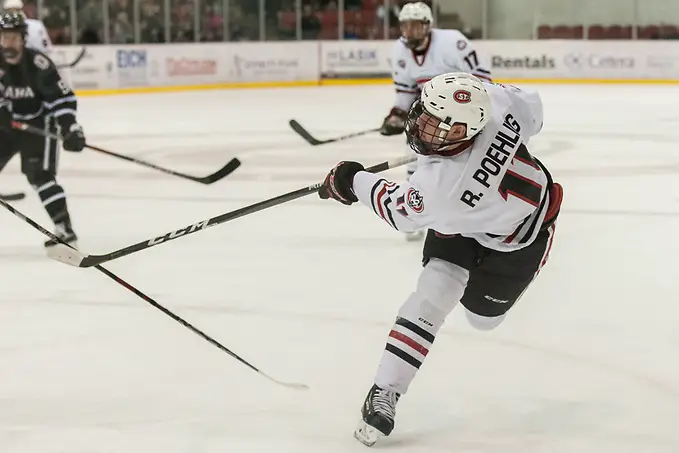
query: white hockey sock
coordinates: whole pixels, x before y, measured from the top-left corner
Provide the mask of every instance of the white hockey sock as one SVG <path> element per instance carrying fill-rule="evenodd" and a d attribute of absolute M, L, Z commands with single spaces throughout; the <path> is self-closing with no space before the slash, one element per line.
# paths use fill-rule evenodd
<path fill-rule="evenodd" d="M 457 266 L 438 259 L 432 259 L 423 270 L 419 278 L 416 292 L 411 294 L 399 311 L 397 320 L 389 334 L 386 346 L 375 377 L 375 384 L 382 388 L 404 394 L 428 354 L 437 333 L 442 326 L 446 318 L 463 295 L 468 277 L 468 271 Z"/>

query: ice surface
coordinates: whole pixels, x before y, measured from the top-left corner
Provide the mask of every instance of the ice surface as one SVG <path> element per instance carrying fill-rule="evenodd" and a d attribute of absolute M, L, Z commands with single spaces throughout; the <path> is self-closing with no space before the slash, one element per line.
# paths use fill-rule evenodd
<path fill-rule="evenodd" d="M 346 207 L 310 196 L 110 263 L 108 267 L 276 378 L 307 382 L 312 389 L 302 393 L 277 387 L 180 326 L 93 269 L 75 269 L 45 258 L 40 234 L 1 209 L 0 362 L 0 452 L 5 453 L 316 453 L 365 452 L 351 436 L 396 311 L 412 290 L 420 268 L 420 245 L 408 243 L 363 206 Z M 565 200 L 549 265 L 500 328 L 489 334 L 472 330 L 459 310 L 451 315 L 412 388 L 399 404 L 396 431 L 376 449 L 395 452 L 520 453 L 676 453 L 679 449 L 679 282 L 677 278 L 679 215 L 679 87 L 643 86 L 543 86 L 546 125 L 531 147 L 565 187 Z M 293 117 L 322 138 L 377 126 L 392 104 L 391 86 L 210 92 L 89 98 L 81 99 L 80 116 L 90 143 L 195 174 L 209 174 L 237 155 L 244 165 L 228 179 L 206 187 L 91 152 L 62 154 L 60 181 L 65 188 L 81 247 L 89 253 L 103 253 L 275 195 L 315 183 L 340 159 L 357 159 L 369 165 L 403 153 L 403 137 L 368 136 L 322 147 L 309 147 L 286 126 Z M 15 206 L 51 228 L 40 203 L 19 172 L 16 158 L 2 173 L 0 191 L 27 190 L 29 197 Z M 403 169 L 388 174 L 402 179 Z"/>

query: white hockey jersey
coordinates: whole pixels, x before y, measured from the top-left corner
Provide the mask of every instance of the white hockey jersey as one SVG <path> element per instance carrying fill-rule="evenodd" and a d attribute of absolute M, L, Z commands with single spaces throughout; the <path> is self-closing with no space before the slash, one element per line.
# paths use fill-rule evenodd
<path fill-rule="evenodd" d="M 406 46 L 403 38 L 399 39 L 395 44 L 391 57 L 392 75 L 397 94 L 394 106 L 406 112 L 420 91 L 422 85 L 438 75 L 454 72 L 464 72 L 469 73 L 484 80 L 491 81 L 491 73 L 484 65 L 471 42 L 459 30 L 437 29 L 431 29 L 429 44 L 422 55 L 416 55 L 411 49 Z"/>
<path fill-rule="evenodd" d="M 491 119 L 467 150 L 453 157 L 431 156 L 419 156 L 417 169 L 407 183 L 396 184 L 372 173 L 360 172 L 355 175 L 353 182 L 354 193 L 361 202 L 374 210 L 376 214 L 397 230 L 407 232 L 425 228 L 432 229 L 443 235 L 460 235 L 474 239 L 485 247 L 500 251 L 513 251 L 528 246 L 535 240 L 544 221 L 553 218 L 561 202 L 561 192 L 550 195 L 550 190 L 555 193 L 551 178 L 541 163 L 530 154 L 527 148 L 530 138 L 542 129 L 543 107 L 538 92 L 490 83 L 484 83 L 491 98 Z"/>
<path fill-rule="evenodd" d="M 44 25 L 41 21 L 34 19 L 26 19 L 27 27 L 27 39 L 26 46 L 44 53 L 47 54 L 52 50 L 52 44 L 50 38 Z"/>

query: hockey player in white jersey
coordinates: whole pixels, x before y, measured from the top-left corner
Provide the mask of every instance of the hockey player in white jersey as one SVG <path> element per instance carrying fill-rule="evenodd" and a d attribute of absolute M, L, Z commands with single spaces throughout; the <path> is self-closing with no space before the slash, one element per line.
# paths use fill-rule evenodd
<path fill-rule="evenodd" d="M 437 333 L 448 315 L 459 302 L 472 326 L 487 331 L 498 326 L 547 261 L 562 197 L 562 187 L 553 181 L 545 166 L 528 152 L 529 139 L 541 130 L 543 119 L 542 102 L 537 92 L 485 82 L 467 73 L 452 73 L 435 77 L 423 86 L 421 97 L 410 107 L 405 125 L 408 143 L 419 156 L 416 170 L 407 183 L 396 183 L 369 172 L 357 162 L 341 162 L 329 172 L 318 195 L 323 199 L 331 198 L 348 205 L 359 201 L 371 209 L 390 226 L 400 231 L 428 230 L 423 251 L 423 268 L 415 290 L 400 308 L 371 388 L 362 407 L 362 419 L 354 436 L 366 445 L 373 445 L 381 435 L 390 435 L 394 427 L 396 404 L 408 388 L 431 348 Z"/>
<path fill-rule="evenodd" d="M 491 81 L 491 74 L 483 65 L 473 44 L 458 30 L 448 30 L 432 28 L 433 17 L 431 9 L 423 2 L 405 4 L 399 14 L 402 36 L 395 44 L 391 57 L 392 75 L 396 91 L 396 97 L 394 105 L 382 124 L 380 132 L 384 136 L 397 135 L 403 133 L 407 111 L 420 92 L 422 85 L 437 75 L 453 72 L 468 72 L 480 78 Z M 416 240 L 422 237 L 421 230 L 406 234 L 407 240 Z M 408 165 L 407 172 L 410 176 L 415 170 L 416 164 Z"/>
<path fill-rule="evenodd" d="M 52 49 L 52 45 L 51 40 L 43 23 L 39 20 L 26 18 L 25 20 L 27 27 L 26 47 L 48 54 L 49 54 Z M 6 0 L 3 7 L 6 12 L 23 12 L 24 5 L 22 0 Z"/>

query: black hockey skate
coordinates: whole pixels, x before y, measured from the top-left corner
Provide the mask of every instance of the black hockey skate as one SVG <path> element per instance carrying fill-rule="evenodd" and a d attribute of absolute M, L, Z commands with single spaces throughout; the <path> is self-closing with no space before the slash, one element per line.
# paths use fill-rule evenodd
<path fill-rule="evenodd" d="M 77 237 L 72 228 L 70 223 L 60 223 L 56 225 L 56 229 L 54 234 L 65 243 L 72 247 L 77 248 Z M 52 247 L 58 244 L 59 242 L 53 239 L 50 239 L 44 243 L 44 247 L 48 248 Z"/>
<path fill-rule="evenodd" d="M 401 395 L 392 391 L 382 389 L 376 385 L 373 385 L 362 407 L 362 419 L 354 433 L 354 437 L 366 446 L 373 446 L 381 436 L 388 436 L 392 431 L 394 427 L 395 407 Z"/>

